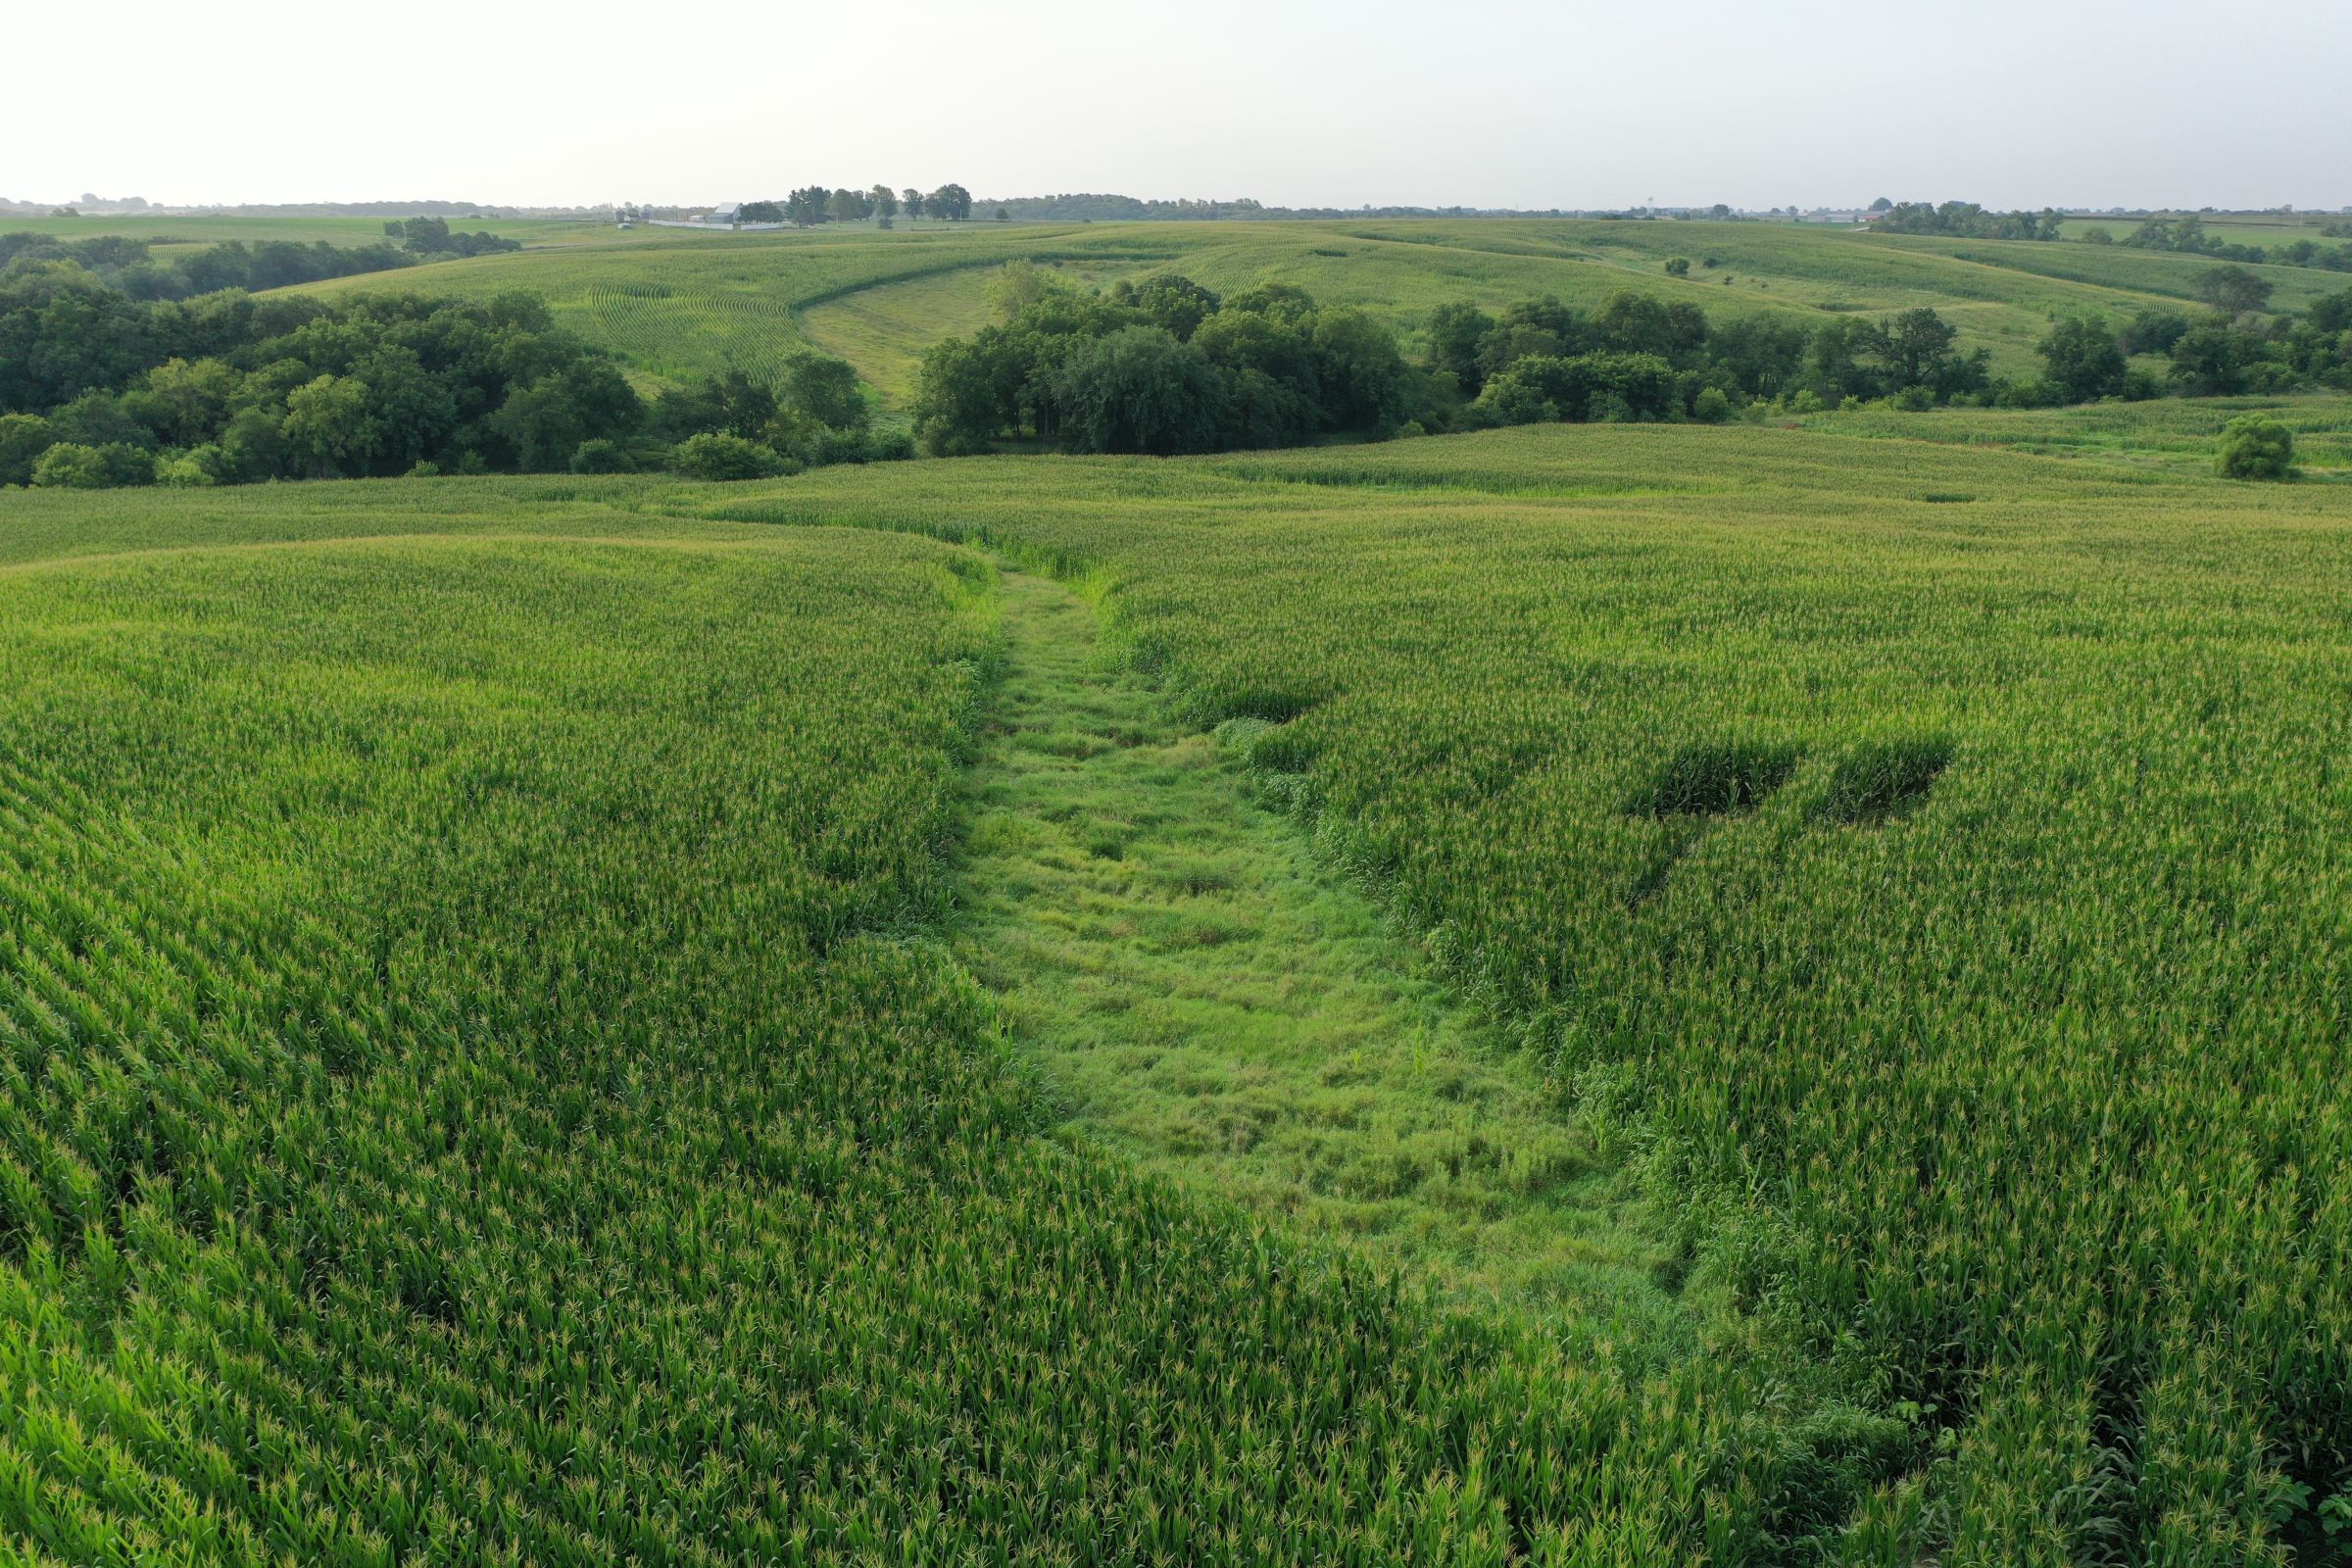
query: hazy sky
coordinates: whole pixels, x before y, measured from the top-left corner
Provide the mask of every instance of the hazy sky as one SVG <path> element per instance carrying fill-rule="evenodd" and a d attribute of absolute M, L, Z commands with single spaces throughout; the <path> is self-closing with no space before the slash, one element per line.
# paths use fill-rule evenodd
<path fill-rule="evenodd" d="M 2352 200 L 2352 2 L 2286 0 L 2244 10 L 2207 0 L 1678 0 L 1674 5 L 1193 0 L 1189 5 L 854 3 L 414 0 L 364 6 L 255 0 L 220 13 L 139 0 L 97 6 L 0 0 L 9 63 L 0 126 L 0 195 L 26 201 L 133 194 L 168 203 L 446 198 L 516 205 L 743 200 L 808 183 L 965 184 L 980 196 L 1090 190 L 1152 196 L 1252 196 L 1273 205 L 1395 204 L 1564 207 L 1728 202 L 1751 207 L 1960 197 L 1996 205 L 2343 206 Z"/>

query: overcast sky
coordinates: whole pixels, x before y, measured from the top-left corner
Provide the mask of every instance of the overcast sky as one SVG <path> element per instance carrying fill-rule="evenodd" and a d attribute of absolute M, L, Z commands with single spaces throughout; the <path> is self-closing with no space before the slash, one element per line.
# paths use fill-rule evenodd
<path fill-rule="evenodd" d="M 1150 196 L 1253 196 L 1271 205 L 1776 206 L 1959 197 L 1997 206 L 2337 206 L 2352 203 L 2352 2 L 2288 0 L 2244 10 L 2209 0 L 1678 0 L 1674 5 L 1194 0 L 1185 6 L 677 0 L 660 7 L 600 0 L 406 0 L 388 7 L 257 0 L 221 12 L 134 0 L 94 7 L 0 0 L 10 58 L 0 126 L 0 195 L 27 201 L 136 194 L 162 204 L 439 198 L 519 205 L 746 200 L 808 183 L 964 184 L 981 197 L 1087 190 Z"/>

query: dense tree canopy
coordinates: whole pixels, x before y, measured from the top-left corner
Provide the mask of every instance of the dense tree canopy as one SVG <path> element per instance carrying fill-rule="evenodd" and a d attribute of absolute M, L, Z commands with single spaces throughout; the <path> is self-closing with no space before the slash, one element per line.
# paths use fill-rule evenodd
<path fill-rule="evenodd" d="M 336 301 L 226 291 L 181 301 L 137 301 L 74 263 L 21 259 L 0 273 L 0 483 L 80 485 L 163 482 L 190 484 L 443 471 L 618 469 L 663 466 L 694 436 L 717 432 L 761 446 L 775 466 L 903 455 L 905 438 L 876 437 L 853 368 L 807 352 L 789 359 L 774 386 L 740 373 L 668 391 L 649 407 L 607 358 L 555 327 L 543 301 L 519 292 L 463 304 L 399 296 Z"/>
<path fill-rule="evenodd" d="M 1080 451 L 1165 453 L 1291 444 L 1327 431 L 1384 432 L 1424 411 L 1436 417 L 1441 396 L 1429 377 L 1406 364 L 1390 329 L 1357 311 L 1319 309 L 1303 292 L 1286 285 L 1260 286 L 1225 299 L 1186 277 L 1168 273 L 1121 284 L 1108 295 L 1080 291 L 1045 269 L 1019 263 L 1001 273 L 990 293 L 1003 319 L 968 338 L 950 338 L 925 355 L 915 406 L 918 432 L 937 453 L 971 452 L 998 438 L 1031 436 Z"/>

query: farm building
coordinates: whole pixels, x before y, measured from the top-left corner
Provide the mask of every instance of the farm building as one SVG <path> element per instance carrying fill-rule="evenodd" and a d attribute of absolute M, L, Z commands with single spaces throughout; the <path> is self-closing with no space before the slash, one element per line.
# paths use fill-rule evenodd
<path fill-rule="evenodd" d="M 714 209 L 704 218 L 703 222 L 732 225 L 741 222 L 741 203 L 729 203 Z"/>

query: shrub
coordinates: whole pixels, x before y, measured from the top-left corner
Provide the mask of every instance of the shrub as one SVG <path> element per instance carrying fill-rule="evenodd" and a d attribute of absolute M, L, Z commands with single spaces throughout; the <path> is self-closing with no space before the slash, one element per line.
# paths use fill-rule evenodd
<path fill-rule="evenodd" d="M 2280 480 L 2292 477 L 2293 436 L 2291 428 L 2265 414 L 2247 414 L 2230 420 L 2223 433 L 2216 468 L 2223 477 L 2247 480 Z"/>
<path fill-rule="evenodd" d="M 47 448 L 33 466 L 31 484 L 45 488 L 97 489 L 149 484 L 156 478 L 153 455 L 122 442 L 94 446 L 77 443 L 60 443 Z"/>
<path fill-rule="evenodd" d="M 1729 398 L 1721 388 L 1710 386 L 1701 389 L 1692 401 L 1691 410 L 1692 417 L 1699 422 L 1713 424 L 1726 422 L 1732 416 L 1733 409 Z"/>
<path fill-rule="evenodd" d="M 795 469 L 787 466 L 789 461 L 769 447 L 733 435 L 716 432 L 706 432 L 690 437 L 671 449 L 670 467 L 684 476 L 709 480 L 732 481 L 778 476 Z"/>
<path fill-rule="evenodd" d="M 36 416 L 24 414 L 0 415 L 0 486 L 29 484 L 37 459 L 55 442 L 47 420 Z"/>
<path fill-rule="evenodd" d="M 578 474 L 605 474 L 634 472 L 637 466 L 626 450 L 609 438 L 592 438 L 580 443 L 573 453 L 568 464 L 569 471 Z"/>
<path fill-rule="evenodd" d="M 1664 270 L 1667 275 L 1680 278 L 1689 276 L 1691 262 L 1687 258 L 1677 257 L 1668 260 L 1664 265 Z"/>
<path fill-rule="evenodd" d="M 235 480 L 233 466 L 224 451 L 218 443 L 203 443 L 185 452 L 169 457 L 158 463 L 155 479 L 162 484 L 177 487 L 209 487 Z"/>

